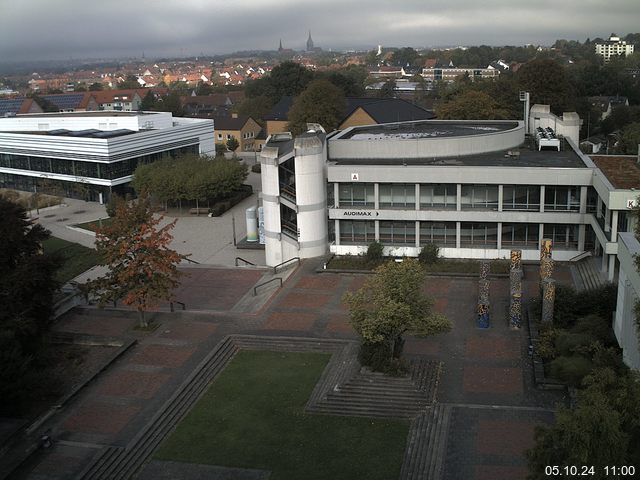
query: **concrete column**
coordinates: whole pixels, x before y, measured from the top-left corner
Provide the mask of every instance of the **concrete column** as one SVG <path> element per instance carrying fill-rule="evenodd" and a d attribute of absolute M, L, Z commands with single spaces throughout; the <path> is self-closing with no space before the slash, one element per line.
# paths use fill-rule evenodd
<path fill-rule="evenodd" d="M 579 213 L 585 214 L 587 210 L 587 205 L 588 187 L 584 186 L 583 185 L 580 189 L 580 208 Z"/>
<path fill-rule="evenodd" d="M 378 210 L 379 208 L 379 185 L 378 183 L 374 183 L 374 206 L 375 210 Z M 376 238 L 378 238 L 377 233 L 377 229 L 376 232 Z"/>
<path fill-rule="evenodd" d="M 415 185 L 415 210 L 420 210 L 420 184 L 418 183 L 416 184 Z"/>
<path fill-rule="evenodd" d="M 609 282 L 612 282 L 614 280 L 615 268 L 616 255 L 609 255 L 608 279 Z"/>
<path fill-rule="evenodd" d="M 582 224 L 578 226 L 578 250 L 580 251 L 584 251 L 585 249 L 586 233 L 586 225 Z"/>
<path fill-rule="evenodd" d="M 606 271 L 607 273 L 607 255 L 605 252 L 605 247 L 606 246 L 602 245 L 602 251 L 601 268 L 601 272 L 605 273 Z"/>
<path fill-rule="evenodd" d="M 545 196 L 545 185 L 541 185 L 540 190 L 540 212 L 544 212 Z M 541 233 L 541 237 L 542 239 L 542 235 Z"/>
<path fill-rule="evenodd" d="M 503 211 L 503 196 L 504 194 L 503 189 L 503 185 L 499 185 L 498 188 L 498 211 L 501 212 Z M 500 240 L 498 240 L 498 243 L 500 243 Z"/>
<path fill-rule="evenodd" d="M 617 239 L 618 219 L 619 212 L 617 210 L 613 210 L 611 214 L 611 241 L 615 243 Z"/>
<path fill-rule="evenodd" d="M 602 207 L 603 203 L 599 195 L 597 196 L 596 209 L 596 217 L 598 218 L 602 216 Z"/>
<path fill-rule="evenodd" d="M 340 245 L 340 223 L 338 219 L 335 219 L 334 222 L 335 242 L 336 245 Z"/>
<path fill-rule="evenodd" d="M 501 238 L 502 234 L 502 224 L 503 223 L 499 222 L 497 224 L 497 248 L 499 251 L 502 247 L 502 242 Z"/>
<path fill-rule="evenodd" d="M 339 201 L 339 183 L 335 182 L 337 183 L 332 184 L 334 185 L 334 205 L 338 207 L 340 206 Z"/>
<path fill-rule="evenodd" d="M 542 244 L 542 240 L 544 236 L 544 224 L 539 224 L 539 231 L 538 246 L 538 250 L 540 250 Z"/>
<path fill-rule="evenodd" d="M 456 247 L 458 250 L 461 246 L 461 222 L 456 222 Z"/>
<path fill-rule="evenodd" d="M 461 184 L 457 184 L 456 204 L 456 209 L 457 211 L 461 211 L 461 194 L 462 186 Z"/>
<path fill-rule="evenodd" d="M 380 240 L 380 234 L 379 221 L 377 220 L 375 220 L 375 240 L 379 242 Z"/>
<path fill-rule="evenodd" d="M 604 218 L 605 233 L 606 232 L 610 232 L 611 230 L 611 210 L 605 207 Z"/>
<path fill-rule="evenodd" d="M 415 221 L 415 229 L 416 233 L 415 238 L 415 246 L 419 248 L 420 246 L 420 223 L 419 221 Z"/>

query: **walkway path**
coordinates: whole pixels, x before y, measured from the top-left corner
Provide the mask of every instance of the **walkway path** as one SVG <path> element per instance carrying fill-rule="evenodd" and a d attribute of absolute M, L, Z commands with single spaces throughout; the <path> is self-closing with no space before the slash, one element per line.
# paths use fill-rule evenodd
<path fill-rule="evenodd" d="M 292 272 L 281 290 L 271 290 L 263 301 L 239 314 L 237 306 L 248 298 L 254 284 L 260 281 L 264 272 L 241 269 L 195 269 L 184 281 L 182 293 L 191 297 L 186 303 L 201 312 L 159 312 L 155 314 L 159 327 L 152 333 L 134 331 L 135 314 L 122 310 L 77 309 L 61 318 L 55 327 L 57 331 L 136 339 L 138 343 L 83 391 L 74 401 L 41 427 L 49 430 L 56 441 L 53 448 L 40 452 L 13 478 L 52 479 L 73 478 L 90 467 L 96 458 L 110 448 L 110 455 L 119 455 L 153 424 L 154 418 L 170 398 L 180 394 L 180 386 L 188 382 L 223 344 L 223 340 L 234 334 L 251 335 L 258 338 L 329 339 L 348 343 L 358 339 L 348 323 L 347 308 L 341 300 L 344 292 L 360 288 L 367 275 L 316 274 L 314 262 L 308 261 Z M 426 281 L 425 289 L 435 298 L 435 308 L 449 317 L 455 325 L 450 333 L 426 339 L 408 338 L 405 350 L 410 359 L 443 366 L 436 386 L 428 387 L 430 394 L 410 433 L 402 479 L 524 479 L 527 473 L 523 451 L 532 446 L 535 425 L 552 421 L 555 403 L 563 400 L 561 395 L 536 390 L 533 385 L 526 330 L 510 331 L 506 321 L 508 280 L 500 279 L 491 282 L 492 326 L 489 330 L 476 330 L 474 322 L 476 280 L 461 278 L 439 278 Z M 536 269 L 527 267 L 525 271 L 525 291 L 535 292 Z M 560 268 L 559 277 L 571 277 Z"/>

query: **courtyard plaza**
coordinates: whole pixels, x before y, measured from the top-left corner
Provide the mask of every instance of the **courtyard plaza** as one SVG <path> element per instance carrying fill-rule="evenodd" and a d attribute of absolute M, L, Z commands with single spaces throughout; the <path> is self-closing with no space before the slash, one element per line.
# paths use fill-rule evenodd
<path fill-rule="evenodd" d="M 137 314 L 123 307 L 98 309 L 92 305 L 74 309 L 57 320 L 54 331 L 83 338 L 136 341 L 38 429 L 53 438 L 53 445 L 32 455 L 12 477 L 45 480 L 75 478 L 91 470 L 106 448 L 121 452 L 134 447 L 150 424 L 158 421 L 157 415 L 213 350 L 233 334 L 273 340 L 277 338 L 355 341 L 359 339 L 348 323 L 348 310 L 342 300 L 344 293 L 361 287 L 367 274 L 318 273 L 319 260 L 308 260 L 275 274 L 264 269 L 217 267 L 198 265 L 186 269 L 176 299 L 185 304 L 186 310 L 169 311 L 168 305 L 161 305 L 151 316 L 157 328 L 149 333 L 136 330 Z M 491 329 L 476 329 L 477 277 L 427 277 L 423 290 L 435 300 L 435 309 L 453 321 L 451 332 L 428 338 L 407 337 L 405 352 L 408 359 L 422 359 L 440 367 L 439 376 L 430 388 L 433 401 L 425 410 L 439 409 L 443 416 L 438 441 L 439 474 L 432 479 L 525 479 L 527 471 L 524 451 L 532 446 L 535 425 L 552 422 L 557 403 L 566 401 L 562 393 L 537 390 L 534 386 L 527 329 L 509 330 L 507 319 L 509 287 L 508 278 L 491 278 Z M 172 462 L 151 461 L 148 453 L 130 473 L 122 472 L 122 478 L 179 478 L 169 472 L 184 478 L 267 478 L 265 472 L 207 467 L 188 464 L 182 471 Z M 525 265 L 523 287 L 526 301 L 536 291 L 539 278 L 536 265 Z M 568 266 L 558 265 L 555 276 L 559 281 L 572 282 Z M 285 279 L 281 289 L 274 283 L 258 288 L 258 295 L 254 297 L 254 287 L 276 276 Z M 404 478 L 428 478 L 405 474 Z"/>

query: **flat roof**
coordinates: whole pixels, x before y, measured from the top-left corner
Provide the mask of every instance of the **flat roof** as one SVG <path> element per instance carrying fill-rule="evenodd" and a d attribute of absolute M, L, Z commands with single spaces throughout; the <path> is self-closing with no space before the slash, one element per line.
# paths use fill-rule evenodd
<path fill-rule="evenodd" d="M 54 112 L 46 113 L 22 114 L 17 117 L 10 117 L 13 118 L 32 117 L 40 118 L 63 117 L 77 116 L 78 117 L 131 117 L 149 115 L 155 115 L 162 112 L 125 111 L 113 110 L 101 110 L 99 111 L 69 112 Z"/>
<path fill-rule="evenodd" d="M 336 165 L 413 165 L 436 166 L 477 166 L 500 167 L 524 167 L 567 168 L 588 168 L 579 155 L 564 141 L 563 151 L 551 150 L 538 151 L 534 146 L 523 145 L 517 148 L 493 152 L 452 157 L 424 158 L 395 158 L 391 159 L 371 158 L 367 159 L 353 158 L 344 159 L 331 157 L 331 148 L 329 148 L 329 161 Z"/>
<path fill-rule="evenodd" d="M 590 157 L 596 165 L 603 173 L 615 189 L 636 189 L 640 188 L 640 165 L 638 165 L 638 158 L 635 156 L 605 156 L 591 155 Z"/>
<path fill-rule="evenodd" d="M 365 141 L 387 139 L 399 139 L 440 138 L 479 135 L 502 132 L 518 128 L 518 121 L 475 122 L 471 121 L 444 121 L 430 120 L 426 122 L 408 122 L 354 127 L 338 138 L 344 139 Z"/>

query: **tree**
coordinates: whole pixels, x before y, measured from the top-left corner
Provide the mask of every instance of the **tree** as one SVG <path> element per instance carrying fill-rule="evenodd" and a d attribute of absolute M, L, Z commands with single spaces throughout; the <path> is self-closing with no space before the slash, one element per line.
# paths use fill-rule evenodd
<path fill-rule="evenodd" d="M 391 62 L 395 65 L 403 67 L 412 66 L 417 66 L 420 62 L 420 56 L 413 48 L 409 47 L 404 47 L 394 52 L 391 57 Z"/>
<path fill-rule="evenodd" d="M 394 78 L 389 78 L 391 79 L 386 80 L 383 84 L 378 92 L 377 96 L 381 98 L 394 98 L 395 96 L 396 82 Z"/>
<path fill-rule="evenodd" d="M 42 380 L 36 378 L 40 369 L 38 362 L 43 349 L 43 335 L 50 327 L 53 308 L 53 296 L 58 286 L 54 276 L 59 263 L 57 258 L 41 254 L 42 242 L 49 237 L 49 233 L 43 227 L 28 220 L 26 211 L 20 206 L 4 198 L 0 197 L 0 280 L 0 360 L 2 367 L 0 371 L 0 410 L 14 411 L 21 406 L 21 401 L 29 397 L 30 392 Z"/>
<path fill-rule="evenodd" d="M 283 96 L 295 96 L 301 93 L 314 78 L 314 73 L 302 65 L 292 61 L 285 61 L 273 68 L 270 75 L 254 81 L 247 82 L 245 91 L 248 98 L 252 98 L 265 95 L 264 96 L 268 97 L 273 105 Z"/>
<path fill-rule="evenodd" d="M 344 114 L 345 104 L 345 99 L 341 89 L 326 80 L 320 80 L 312 81 L 307 88 L 295 100 L 288 114 L 289 121 L 288 128 L 295 136 L 305 131 L 308 122 L 321 124 L 328 132 L 338 127 L 339 122 Z"/>
<path fill-rule="evenodd" d="M 527 454 L 531 474 L 529 478 L 535 480 L 549 478 L 545 473 L 545 466 L 554 465 L 594 465 L 596 475 L 588 477 L 603 480 L 607 478 L 603 467 L 613 465 L 637 465 L 640 460 L 640 421 L 636 413 L 640 410 L 640 385 L 634 375 L 627 371 L 621 374 L 609 368 L 602 368 L 595 371 L 583 381 L 584 390 L 579 392 L 576 407 L 572 409 L 562 408 L 557 412 L 555 424 L 547 427 L 537 427 L 535 435 L 535 445 Z"/>
<path fill-rule="evenodd" d="M 367 365 L 367 357 L 362 353 L 372 350 L 383 353 L 386 361 L 376 367 L 390 366 L 400 357 L 403 343 L 403 335 L 407 332 L 419 335 L 431 335 L 448 331 L 451 327 L 449 320 L 441 314 L 433 311 L 433 301 L 422 292 L 426 273 L 416 259 L 404 259 L 403 263 L 389 262 L 382 265 L 375 270 L 375 275 L 367 280 L 362 288 L 353 293 L 349 292 L 343 297 L 350 310 L 350 322 L 356 332 L 362 336 L 363 346 L 361 353 L 361 361 Z"/>
<path fill-rule="evenodd" d="M 473 90 L 471 90 L 459 95 L 441 106 L 437 111 L 438 118 L 443 119 L 468 120 L 486 120 L 503 119 L 508 118 L 508 112 L 500 108 L 494 100 L 490 96 L 485 93 Z"/>
<path fill-rule="evenodd" d="M 182 116 L 183 112 L 182 103 L 180 99 L 180 95 L 175 91 L 171 91 L 168 95 L 164 96 L 155 103 L 155 107 L 154 109 L 158 111 L 171 112 L 174 117 Z"/>
<path fill-rule="evenodd" d="M 173 299 L 173 289 L 177 287 L 180 273 L 176 267 L 185 256 L 167 248 L 172 239 L 171 230 L 175 226 L 176 220 L 162 227 L 158 227 L 163 217 L 154 216 L 149 207 L 148 196 L 143 194 L 137 201 L 119 203 L 112 222 L 98 230 L 96 237 L 96 247 L 102 259 L 102 265 L 108 267 L 108 271 L 104 276 L 89 282 L 87 286 L 90 291 L 97 295 L 100 305 L 113 301 L 122 300 L 125 305 L 133 305 L 138 310 L 141 327 L 148 327 L 145 312 L 162 300 L 169 301 Z"/>
<path fill-rule="evenodd" d="M 233 136 L 231 136 L 227 141 L 226 143 L 227 149 L 231 151 L 231 152 L 235 152 L 239 147 L 240 145 L 238 140 Z"/>
<path fill-rule="evenodd" d="M 138 79 L 135 75 L 129 74 L 128 74 L 124 80 L 119 84 L 119 88 L 124 89 L 135 89 L 140 88 L 140 82 L 139 84 Z"/>
<path fill-rule="evenodd" d="M 102 84 L 98 82 L 95 82 L 90 85 L 89 84 L 88 90 L 91 91 L 102 91 L 104 88 L 103 84 Z"/>
<path fill-rule="evenodd" d="M 564 111 L 573 111 L 575 108 L 575 92 L 564 67 L 554 60 L 541 58 L 530 61 L 525 64 L 518 72 L 518 79 L 522 90 L 530 92 L 531 96 L 531 103 L 545 104 L 550 105 L 552 111 L 561 115 Z"/>
<path fill-rule="evenodd" d="M 155 96 L 151 90 L 149 90 L 144 97 L 141 102 L 139 108 L 140 111 L 147 111 L 154 110 L 156 106 L 156 100 Z"/>
<path fill-rule="evenodd" d="M 631 155 L 635 155 L 639 153 L 638 151 L 638 147 L 640 144 L 640 122 L 636 122 L 628 125 L 622 130 L 621 137 L 621 145 L 620 147 L 623 153 Z"/>

